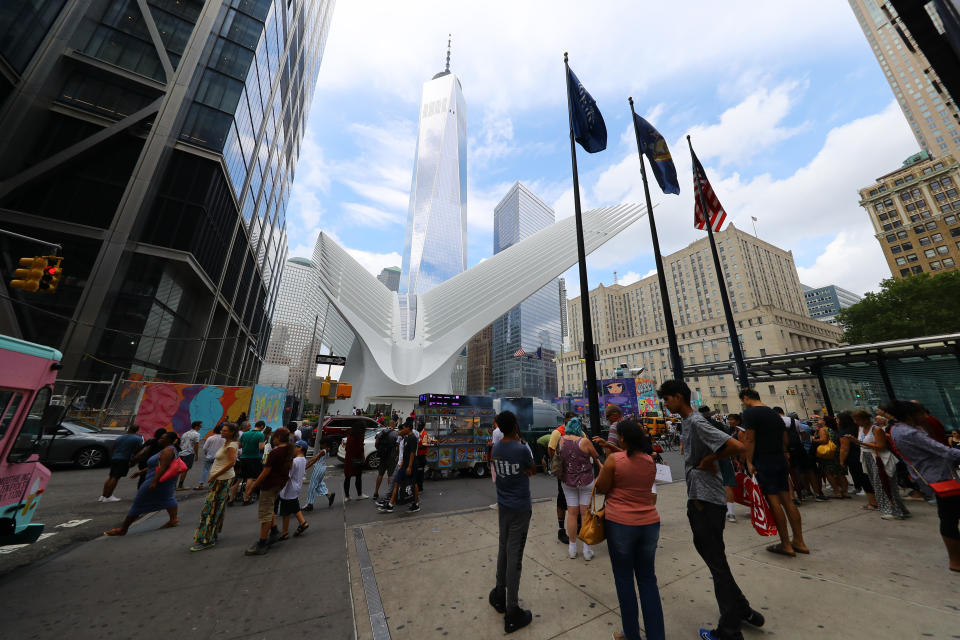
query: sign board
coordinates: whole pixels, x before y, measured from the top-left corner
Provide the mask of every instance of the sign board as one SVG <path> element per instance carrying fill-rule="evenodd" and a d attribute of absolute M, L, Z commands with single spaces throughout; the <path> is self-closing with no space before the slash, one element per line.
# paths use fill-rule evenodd
<path fill-rule="evenodd" d="M 324 355 L 316 355 L 316 365 L 323 365 L 346 366 L 346 357 L 342 356 Z"/>

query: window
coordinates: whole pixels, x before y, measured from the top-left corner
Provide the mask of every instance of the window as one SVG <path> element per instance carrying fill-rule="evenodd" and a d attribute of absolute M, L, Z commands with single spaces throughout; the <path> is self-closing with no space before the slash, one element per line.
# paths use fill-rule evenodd
<path fill-rule="evenodd" d="M 950 231 L 952 237 L 960 237 L 960 227 L 956 227 L 958 228 L 952 228 Z"/>
<path fill-rule="evenodd" d="M 42 388 L 37 393 L 33 403 L 8 455 L 8 462 L 25 462 L 34 452 L 34 448 L 39 442 L 42 435 L 42 416 L 49 402 L 51 392 L 50 388 Z"/>
<path fill-rule="evenodd" d="M 937 271 L 941 269 L 941 265 L 940 261 L 934 261 L 930 263 L 929 264 L 930 270 L 933 271 Z"/>
<path fill-rule="evenodd" d="M 956 224 L 957 220 L 957 219 L 956 215 L 949 215 L 943 218 L 944 222 L 948 225 L 952 225 Z"/>
<path fill-rule="evenodd" d="M 908 235 L 906 231 L 900 231 L 896 233 L 896 237 L 901 240 L 905 239 L 909 236 Z"/>
<path fill-rule="evenodd" d="M 930 239 L 934 242 L 942 242 L 943 240 L 942 234 L 938 233 L 937 233 L 930 235 Z"/>
<path fill-rule="evenodd" d="M 15 416 L 24 394 L 8 390 L 0 390 L 0 439 L 4 436 Z"/>
<path fill-rule="evenodd" d="M 953 209 L 952 208 L 950 204 L 945 204 L 941 206 L 940 207 L 941 212 L 945 212 L 943 213 L 949 212 Z"/>
<path fill-rule="evenodd" d="M 902 248 L 898 245 L 895 245 L 889 248 L 892 254 L 896 254 L 901 252 Z"/>
<path fill-rule="evenodd" d="M 911 272 L 914 274 L 918 274 L 923 272 L 922 266 L 913 266 L 915 267 L 911 267 Z"/>
<path fill-rule="evenodd" d="M 918 258 L 917 254 L 909 254 L 907 257 L 908 262 L 917 262 Z"/>
<path fill-rule="evenodd" d="M 761 356 L 765 356 L 767 355 L 765 347 L 760 349 L 760 354 Z M 723 388 L 722 386 L 721 388 Z"/>
<path fill-rule="evenodd" d="M 901 246 L 903 250 L 912 250 L 913 246 L 912 242 L 903 242 Z"/>
<path fill-rule="evenodd" d="M 906 258 L 902 257 L 896 257 L 895 262 L 898 266 L 902 266 L 906 265 Z"/>
<path fill-rule="evenodd" d="M 947 176 L 944 176 L 940 181 L 941 183 L 944 187 L 953 185 L 954 183 L 951 177 Z"/>
<path fill-rule="evenodd" d="M 937 254 L 936 250 L 935 250 L 931 248 L 924 251 L 924 253 L 925 257 L 930 258 L 935 258 Z"/>
<path fill-rule="evenodd" d="M 776 394 L 775 385 L 768 385 L 768 390 L 769 394 L 774 395 Z"/>
<path fill-rule="evenodd" d="M 944 245 L 939 245 L 941 246 L 936 247 L 936 250 L 939 255 L 946 255 L 950 252 L 949 251 L 948 247 Z"/>
<path fill-rule="evenodd" d="M 909 217 L 910 221 L 915 223 L 921 219 L 920 215 L 916 214 L 911 214 Z"/>
<path fill-rule="evenodd" d="M 925 227 L 924 229 L 924 225 L 921 224 L 914 227 L 913 228 L 913 232 L 917 234 L 921 234 L 924 233 Z"/>
<path fill-rule="evenodd" d="M 908 268 L 904 268 L 900 270 L 900 275 L 903 276 L 908 276 L 910 273 L 910 269 Z"/>
<path fill-rule="evenodd" d="M 937 192 L 941 190 L 940 184 L 936 181 L 931 181 L 928 185 L 932 193 L 933 192 Z"/>
<path fill-rule="evenodd" d="M 952 188 L 947 190 L 946 193 L 947 196 L 952 199 L 957 197 L 958 192 L 956 188 Z"/>
<path fill-rule="evenodd" d="M 948 268 L 952 268 L 955 266 L 955 262 L 953 258 L 943 258 L 942 263 L 943 267 Z"/>
<path fill-rule="evenodd" d="M 899 228 L 903 226 L 901 221 L 894 221 L 893 224 L 893 228 Z"/>
<path fill-rule="evenodd" d="M 932 243 L 929 237 L 922 237 L 918 239 L 918 241 L 920 246 L 928 246 Z"/>
<path fill-rule="evenodd" d="M 926 230 L 932 230 L 937 228 L 937 223 L 934 221 L 928 221 L 925 225 Z"/>

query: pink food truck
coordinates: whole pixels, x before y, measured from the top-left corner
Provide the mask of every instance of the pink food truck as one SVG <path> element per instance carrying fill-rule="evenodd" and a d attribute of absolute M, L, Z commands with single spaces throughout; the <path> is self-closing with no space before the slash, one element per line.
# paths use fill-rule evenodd
<path fill-rule="evenodd" d="M 0 545 L 31 543 L 37 540 L 43 530 L 43 525 L 30 522 L 51 476 L 50 471 L 39 462 L 38 451 L 45 426 L 56 423 L 63 408 L 50 405 L 56 374 L 61 367 L 61 353 L 52 348 L 0 335 Z"/>

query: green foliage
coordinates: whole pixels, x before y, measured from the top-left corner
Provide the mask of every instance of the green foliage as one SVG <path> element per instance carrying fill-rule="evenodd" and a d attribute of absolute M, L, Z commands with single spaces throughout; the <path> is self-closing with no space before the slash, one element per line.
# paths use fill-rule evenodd
<path fill-rule="evenodd" d="M 861 302 L 841 311 L 836 318 L 845 330 L 844 338 L 849 344 L 868 343 L 960 332 L 960 271 L 952 271 L 934 275 L 923 273 L 900 279 L 887 279 L 882 282 L 880 291 L 867 293 Z"/>

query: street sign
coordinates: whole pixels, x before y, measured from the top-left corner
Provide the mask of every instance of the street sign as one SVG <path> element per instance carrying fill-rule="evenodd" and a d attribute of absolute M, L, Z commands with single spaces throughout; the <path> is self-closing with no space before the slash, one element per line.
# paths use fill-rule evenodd
<path fill-rule="evenodd" d="M 341 356 L 323 355 L 316 355 L 316 364 L 321 365 L 325 365 L 346 366 L 346 357 Z"/>

